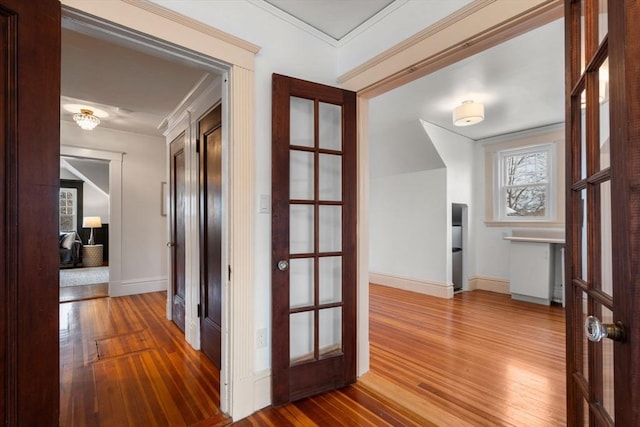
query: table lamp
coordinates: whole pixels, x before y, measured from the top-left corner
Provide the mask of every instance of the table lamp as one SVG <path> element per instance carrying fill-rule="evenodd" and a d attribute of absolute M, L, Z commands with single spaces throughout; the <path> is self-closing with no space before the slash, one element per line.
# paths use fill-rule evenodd
<path fill-rule="evenodd" d="M 93 245 L 95 244 L 93 231 L 94 228 L 98 228 L 102 227 L 101 221 L 101 217 L 84 217 L 83 220 L 83 227 L 86 228 L 91 228 L 90 236 L 88 241 L 88 245 Z"/>

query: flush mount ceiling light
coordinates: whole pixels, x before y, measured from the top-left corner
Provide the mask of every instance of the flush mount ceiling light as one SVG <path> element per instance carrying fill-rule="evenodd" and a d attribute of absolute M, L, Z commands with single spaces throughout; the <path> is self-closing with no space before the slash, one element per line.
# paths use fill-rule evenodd
<path fill-rule="evenodd" d="M 453 124 L 456 126 L 469 126 L 480 122 L 484 120 L 484 105 L 479 103 L 475 103 L 471 100 L 467 100 L 453 110 Z"/>
<path fill-rule="evenodd" d="M 73 115 L 73 119 L 82 129 L 87 130 L 92 130 L 100 123 L 100 119 L 94 115 L 92 110 L 86 109 L 81 109 L 80 112 Z"/>

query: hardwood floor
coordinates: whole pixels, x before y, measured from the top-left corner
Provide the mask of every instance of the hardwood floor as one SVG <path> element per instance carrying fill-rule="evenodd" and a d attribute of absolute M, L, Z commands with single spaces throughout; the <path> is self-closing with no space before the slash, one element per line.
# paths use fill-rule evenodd
<path fill-rule="evenodd" d="M 230 421 L 219 412 L 219 373 L 212 363 L 200 352 L 194 350 L 186 343 L 180 330 L 165 318 L 166 293 L 152 293 L 127 297 L 94 299 L 60 304 L 60 373 L 61 379 L 60 426 L 190 426 L 207 419 L 207 425 L 226 425 Z"/>
<path fill-rule="evenodd" d="M 65 287 L 60 287 L 59 300 L 60 303 L 84 300 L 89 299 L 108 297 L 108 291 L 109 283 L 102 283 L 100 284 L 93 284 L 77 286 Z"/>
<path fill-rule="evenodd" d="M 559 307 L 548 307 L 513 301 L 508 296 L 481 291 L 459 293 L 450 301 L 375 285 L 371 285 L 370 310 L 371 371 L 351 387 L 275 408 L 266 408 L 235 424 L 239 426 L 331 426 L 555 426 L 565 425 L 564 310 Z M 61 426 L 178 426 L 183 425 L 218 426 L 230 423 L 218 411 L 218 373 L 208 359 L 187 345 L 177 327 L 164 319 L 165 301 L 164 292 L 128 297 L 99 299 L 61 304 Z"/>
<path fill-rule="evenodd" d="M 375 285 L 370 286 L 370 330 L 371 370 L 351 387 L 277 408 L 267 408 L 238 423 L 242 426 L 355 425 L 436 426 L 565 426 L 564 327 L 564 310 L 559 307 L 549 307 L 513 301 L 510 296 L 481 291 L 458 293 L 451 301 Z"/>

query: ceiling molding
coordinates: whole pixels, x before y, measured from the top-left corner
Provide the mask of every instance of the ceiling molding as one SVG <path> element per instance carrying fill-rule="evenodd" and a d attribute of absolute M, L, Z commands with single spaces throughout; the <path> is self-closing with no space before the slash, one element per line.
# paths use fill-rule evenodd
<path fill-rule="evenodd" d="M 153 3 L 148 0 L 120 0 L 134 6 L 182 25 L 230 44 L 248 51 L 254 54 L 258 53 L 261 47 L 225 32 L 205 24 L 201 22 Z"/>
<path fill-rule="evenodd" d="M 357 91 L 362 96 L 370 98 L 391 90 L 474 54 L 564 16 L 563 4 L 561 0 L 532 0 L 516 2 L 505 0 L 476 0 L 463 8 L 441 20 L 412 37 L 400 43 L 341 76 L 337 80 L 342 88 Z"/>

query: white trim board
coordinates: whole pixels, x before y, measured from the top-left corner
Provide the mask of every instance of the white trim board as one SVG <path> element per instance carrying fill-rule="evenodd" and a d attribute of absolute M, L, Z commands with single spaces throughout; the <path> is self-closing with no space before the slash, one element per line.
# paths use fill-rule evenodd
<path fill-rule="evenodd" d="M 484 290 L 499 293 L 506 294 L 510 294 L 510 284 L 508 279 L 495 278 L 491 277 L 477 276 L 471 276 L 468 281 L 469 286 L 468 289 L 469 291 L 476 290 Z"/>
<path fill-rule="evenodd" d="M 383 274 L 384 273 L 369 272 L 369 282 L 371 283 L 414 292 L 446 299 L 452 298 L 454 294 L 453 288 L 453 284 L 441 283 L 415 279 L 398 276 Z"/>

